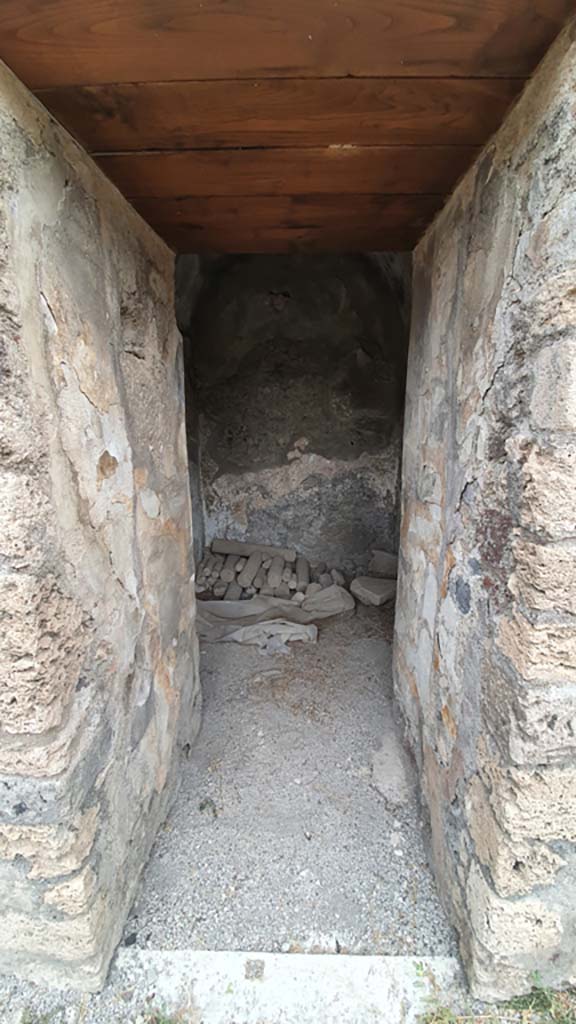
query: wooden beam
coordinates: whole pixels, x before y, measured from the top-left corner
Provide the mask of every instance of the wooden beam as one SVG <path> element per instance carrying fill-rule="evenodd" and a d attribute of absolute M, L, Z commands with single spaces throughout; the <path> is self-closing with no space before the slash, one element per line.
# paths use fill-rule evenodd
<path fill-rule="evenodd" d="M 442 196 L 392 196 L 310 195 L 306 196 L 266 196 L 202 197 L 182 199 L 136 199 L 133 204 L 158 233 L 175 249 L 184 252 L 283 252 L 301 249 L 320 251 L 360 251 L 373 249 L 406 251 L 412 249 L 444 201 Z"/>
<path fill-rule="evenodd" d="M 392 79 L 300 79 L 122 84 L 54 88 L 39 91 L 38 95 L 47 108 L 90 150 L 101 153 L 117 151 L 249 147 L 316 147 L 334 144 L 375 145 L 480 145 L 496 130 L 525 79 Z"/>
<path fill-rule="evenodd" d="M 337 0 L 139 0 L 4 0 L 0 5 L 0 56 L 32 89 L 60 85 L 201 79 L 307 77 L 445 77 L 521 77 L 529 74 L 573 10 L 573 0 Z"/>
<path fill-rule="evenodd" d="M 132 153 L 125 155 L 108 155 L 97 158 L 99 165 L 127 197 L 165 197 L 248 195 L 303 195 L 311 193 L 370 194 L 410 194 L 415 193 L 446 194 L 473 161 L 478 151 L 475 147 L 344 147 L 337 146 L 320 149 L 201 150 L 189 152 L 155 153 Z"/>

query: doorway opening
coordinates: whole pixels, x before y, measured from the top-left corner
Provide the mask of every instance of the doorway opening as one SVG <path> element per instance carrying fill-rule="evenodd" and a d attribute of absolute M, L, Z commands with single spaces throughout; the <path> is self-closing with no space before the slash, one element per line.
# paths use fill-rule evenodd
<path fill-rule="evenodd" d="M 418 799 L 416 777 L 394 711 L 392 687 L 393 571 L 380 572 L 379 557 L 393 563 L 398 547 L 402 423 L 409 324 L 410 255 L 386 254 L 240 256 L 201 261 L 181 256 L 177 272 L 177 306 L 184 340 L 188 438 L 199 622 L 206 608 L 280 598 L 305 609 L 307 597 L 343 591 L 350 605 L 319 623 L 317 640 L 287 642 L 284 634 L 218 643 L 199 636 L 204 722 L 184 764 L 179 794 L 167 825 L 158 838 L 125 932 L 125 941 L 153 948 L 237 949 L 242 951 L 428 955 L 454 953 L 454 938 L 442 910 L 430 867 L 427 827 Z M 275 550 L 263 550 L 255 576 L 246 584 L 246 557 L 218 553 L 220 540 L 263 545 L 285 553 L 275 588 L 269 585 Z M 388 585 L 388 596 L 377 606 L 361 580 Z M 306 564 L 304 585 L 295 570 Z"/>

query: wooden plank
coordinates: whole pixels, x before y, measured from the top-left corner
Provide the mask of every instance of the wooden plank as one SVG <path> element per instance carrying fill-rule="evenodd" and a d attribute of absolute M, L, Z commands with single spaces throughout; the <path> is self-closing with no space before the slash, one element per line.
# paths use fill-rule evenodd
<path fill-rule="evenodd" d="M 96 152 L 166 149 L 170 150 L 248 146 L 321 146 L 335 144 L 376 145 L 480 145 L 498 128 L 508 108 L 524 84 L 524 79 L 394 79 L 301 79 L 151 83 L 69 87 L 41 90 L 38 94 L 43 103 L 89 149 Z"/>
<path fill-rule="evenodd" d="M 522 77 L 530 72 L 573 10 L 573 0 L 337 0 L 101 0 L 2 0 L 0 7 L 0 55 L 31 88 L 59 85 L 239 78 L 399 76 Z"/>
<path fill-rule="evenodd" d="M 317 251 L 408 250 L 413 247 L 444 201 L 442 196 L 392 196 L 308 195 L 310 196 L 202 197 L 179 199 L 138 199 L 132 204 L 172 247 L 182 252 L 283 252 L 295 249 L 311 249 Z"/>
<path fill-rule="evenodd" d="M 375 147 L 333 146 L 317 149 L 206 150 L 165 153 L 132 153 L 125 155 L 108 155 L 97 158 L 98 164 L 128 198 L 153 197 L 249 195 L 303 195 L 311 193 L 368 194 L 410 194 L 415 193 L 446 194 L 479 153 L 477 147 Z"/>

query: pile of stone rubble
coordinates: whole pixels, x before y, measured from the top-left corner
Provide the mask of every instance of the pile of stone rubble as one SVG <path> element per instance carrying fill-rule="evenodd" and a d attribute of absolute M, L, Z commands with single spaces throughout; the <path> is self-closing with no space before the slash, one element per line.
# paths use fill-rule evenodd
<path fill-rule="evenodd" d="M 281 598 L 301 604 L 308 598 L 334 585 L 347 588 L 362 604 L 381 605 L 394 598 L 396 585 L 397 559 L 395 555 L 374 549 L 369 567 L 369 575 L 347 580 L 345 575 L 339 568 L 329 568 L 324 561 L 312 564 L 293 549 L 261 544 L 215 538 L 198 568 L 195 587 L 198 597 L 203 600 L 246 600 L 258 595 Z"/>

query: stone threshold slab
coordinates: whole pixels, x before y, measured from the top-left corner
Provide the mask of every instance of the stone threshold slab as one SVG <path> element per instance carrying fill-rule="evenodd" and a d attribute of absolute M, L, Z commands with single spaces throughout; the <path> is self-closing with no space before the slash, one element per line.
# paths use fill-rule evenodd
<path fill-rule="evenodd" d="M 455 1006 L 461 1005 L 467 996 L 459 962 L 452 957 L 371 956 L 250 953 L 223 951 L 154 951 L 123 948 L 119 952 L 113 974 L 114 987 L 136 989 L 153 1009 L 178 1016 L 178 1020 L 216 1024 L 319 1024 L 336 1021 L 340 1024 L 417 1024 L 418 1016 L 431 1008 L 431 998 Z"/>

